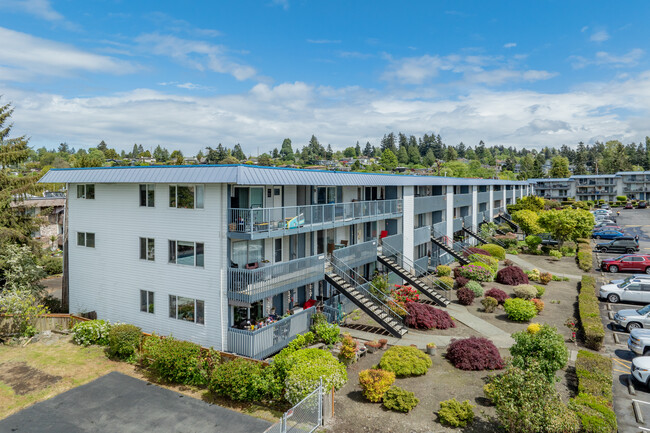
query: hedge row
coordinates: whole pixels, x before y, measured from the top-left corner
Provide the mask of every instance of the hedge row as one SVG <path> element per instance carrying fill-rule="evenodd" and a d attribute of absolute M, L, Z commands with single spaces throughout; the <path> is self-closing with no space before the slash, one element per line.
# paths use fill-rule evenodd
<path fill-rule="evenodd" d="M 576 372 L 578 379 L 578 387 L 579 395 L 570 401 L 569 407 L 575 411 L 581 421 L 583 431 L 590 433 L 592 432 L 613 433 L 617 432 L 617 424 L 616 415 L 612 407 L 613 402 L 612 389 L 612 362 L 610 358 L 580 349 L 576 361 Z"/>
<path fill-rule="evenodd" d="M 602 347 L 605 334 L 604 328 L 600 316 L 599 302 L 596 294 L 595 281 L 593 277 L 585 275 L 582 278 L 578 300 L 579 300 L 579 313 L 581 325 L 585 336 L 585 345 L 594 350 L 598 350 Z"/>
<path fill-rule="evenodd" d="M 591 270 L 593 266 L 593 260 L 591 246 L 589 242 L 590 241 L 582 242 L 584 240 L 580 239 L 578 241 L 578 248 L 576 256 L 578 263 L 578 267 L 584 271 L 587 272 Z"/>

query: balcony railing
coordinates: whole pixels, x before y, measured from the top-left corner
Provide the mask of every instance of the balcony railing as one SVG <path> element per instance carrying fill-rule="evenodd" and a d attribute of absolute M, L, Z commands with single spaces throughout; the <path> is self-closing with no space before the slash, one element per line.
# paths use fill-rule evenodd
<path fill-rule="evenodd" d="M 443 221 L 433 224 L 433 232 L 446 234 L 447 230 L 447 223 L 446 221 Z"/>
<path fill-rule="evenodd" d="M 414 200 L 414 212 L 416 215 L 424 213 L 445 210 L 446 208 L 446 195 L 438 195 L 436 196 L 416 197 Z"/>
<path fill-rule="evenodd" d="M 414 241 L 414 246 L 420 245 L 430 241 L 431 231 L 431 226 L 427 225 L 416 229 L 414 229 L 414 233 L 413 237 Z"/>
<path fill-rule="evenodd" d="M 290 232 L 300 228 L 306 227 L 312 230 L 317 229 L 321 226 L 331 227 L 338 223 L 342 225 L 353 224 L 365 220 L 371 221 L 376 219 L 402 215 L 402 200 L 397 198 L 392 200 L 383 200 L 296 206 L 289 206 L 273 208 L 241 209 L 229 209 L 229 231 L 241 233 L 274 232 Z"/>
<path fill-rule="evenodd" d="M 394 249 L 392 250 L 402 251 L 403 249 L 403 235 L 401 234 L 398 234 L 394 235 L 388 236 L 382 239 L 382 245 L 388 245 L 388 247 Z"/>
<path fill-rule="evenodd" d="M 462 230 L 462 224 L 463 218 L 454 218 L 453 223 L 453 231 L 454 233 L 458 231 Z"/>
<path fill-rule="evenodd" d="M 343 248 L 333 251 L 332 255 L 336 258 L 352 268 L 358 267 L 368 263 L 375 262 L 377 258 L 377 241 L 375 240 L 366 242 Z"/>
<path fill-rule="evenodd" d="M 454 194 L 454 207 L 458 207 L 471 206 L 472 204 L 473 198 L 471 193 L 467 193 L 469 194 Z"/>
<path fill-rule="evenodd" d="M 228 295 L 229 299 L 250 303 L 323 279 L 324 271 L 325 255 L 319 255 L 280 263 L 255 269 L 249 269 L 229 268 L 228 273 L 229 286 Z"/>
<path fill-rule="evenodd" d="M 262 359 L 280 350 L 284 347 L 297 335 L 305 332 L 309 330 L 311 323 L 311 317 L 315 311 L 315 306 L 300 312 L 254 331 L 244 330 L 233 328 L 228 328 L 228 350 L 241 355 L 256 359 Z"/>

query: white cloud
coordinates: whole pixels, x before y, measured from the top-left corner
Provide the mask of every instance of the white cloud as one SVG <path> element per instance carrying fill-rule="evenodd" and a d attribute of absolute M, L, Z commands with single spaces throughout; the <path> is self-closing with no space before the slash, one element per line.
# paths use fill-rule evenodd
<path fill-rule="evenodd" d="M 602 42 L 606 41 L 611 38 L 607 31 L 603 30 L 594 33 L 590 36 L 590 40 L 594 42 Z"/>
<path fill-rule="evenodd" d="M 0 9 L 25 13 L 40 19 L 45 20 L 64 27 L 70 30 L 78 30 L 78 26 L 66 20 L 63 15 L 56 11 L 51 5 L 49 0 L 2 0 L 0 3 Z"/>
<path fill-rule="evenodd" d="M 517 46 L 517 44 L 513 42 L 508 43 L 504 44 L 504 48 L 513 48 Z"/>
<path fill-rule="evenodd" d="M 635 48 L 621 55 L 616 55 L 603 51 L 597 52 L 594 58 L 590 59 L 580 56 L 573 56 L 569 58 L 574 69 L 580 69 L 590 65 L 601 65 L 615 67 L 627 67 L 636 65 L 645 54 L 644 50 L 637 48 Z"/>
<path fill-rule="evenodd" d="M 136 42 L 140 44 L 140 48 L 144 51 L 156 55 L 170 57 L 179 63 L 202 71 L 207 70 L 231 75 L 240 81 L 253 78 L 257 73 L 254 68 L 231 59 L 226 47 L 202 41 L 184 39 L 169 35 L 164 35 L 156 33 L 142 35 L 136 38 Z"/>
<path fill-rule="evenodd" d="M 68 76 L 78 72 L 83 72 L 118 74 L 123 74 L 135 71 L 137 67 L 131 63 L 111 57 L 96 54 L 80 50 L 72 46 L 39 38 L 23 33 L 0 27 L 0 57 L 4 70 L 0 72 L 0 80 L 25 81 L 38 76 Z"/>
<path fill-rule="evenodd" d="M 102 97 L 68 98 L 53 94 L 37 93 L 0 86 L 3 100 L 14 102 L 14 132 L 32 137 L 31 144 L 37 146 L 65 142 L 75 147 L 88 146 L 102 139 L 119 149 L 131 147 L 134 141 L 152 147 L 159 143 L 192 154 L 202 147 L 219 142 L 229 146 L 240 143 L 248 154 L 278 147 L 284 137 L 291 137 L 296 147 L 305 145 L 312 133 L 338 150 L 366 138 L 376 145 L 386 132 L 399 130 L 409 134 L 440 133 L 446 143 L 476 144 L 480 139 L 489 144 L 533 148 L 617 138 L 624 142 L 641 141 L 647 133 L 647 119 L 650 114 L 650 71 L 630 78 L 590 84 L 562 93 L 548 93 L 518 90 L 508 91 L 472 90 L 460 97 L 446 98 L 424 91 L 406 93 L 400 90 L 388 94 L 356 87 L 344 88 L 316 87 L 300 82 L 276 85 L 256 84 L 248 92 L 227 95 L 173 94 L 144 89 Z"/>
<path fill-rule="evenodd" d="M 581 28 L 581 32 L 583 33 L 589 29 L 589 27 L 588 26 L 584 26 Z"/>
<path fill-rule="evenodd" d="M 289 0 L 272 0 L 272 4 L 275 5 L 281 6 L 284 10 L 288 10 L 289 8 Z"/>
<path fill-rule="evenodd" d="M 437 76 L 441 70 L 451 70 L 453 67 L 453 59 L 445 58 L 438 56 L 425 55 L 420 57 L 403 58 L 392 61 L 387 70 L 383 75 L 383 79 L 388 80 L 394 80 L 404 84 L 421 84 L 428 80 Z"/>

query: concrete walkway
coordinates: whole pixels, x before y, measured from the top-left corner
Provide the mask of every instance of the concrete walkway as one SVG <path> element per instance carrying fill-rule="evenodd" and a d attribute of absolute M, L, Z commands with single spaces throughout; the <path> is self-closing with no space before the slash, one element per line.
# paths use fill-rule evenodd
<path fill-rule="evenodd" d="M 553 271 L 542 268 L 527 261 L 523 259 L 517 255 L 506 254 L 506 258 L 510 260 L 515 264 L 522 268 L 529 269 L 537 269 L 541 272 L 548 272 L 554 275 L 562 277 L 566 277 L 574 281 L 580 281 L 582 277 L 576 274 L 558 273 Z"/>

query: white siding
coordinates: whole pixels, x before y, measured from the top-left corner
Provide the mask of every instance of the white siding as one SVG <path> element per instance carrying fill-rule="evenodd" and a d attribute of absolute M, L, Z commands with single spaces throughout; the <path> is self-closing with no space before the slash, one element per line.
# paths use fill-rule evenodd
<path fill-rule="evenodd" d="M 403 191 L 404 196 L 403 199 L 403 253 L 408 262 L 413 262 L 414 238 L 414 229 L 415 225 L 414 216 L 414 188 L 411 186 L 404 186 Z"/>
<path fill-rule="evenodd" d="M 139 207 L 138 185 L 120 184 L 96 184 L 95 200 L 78 199 L 73 194 L 69 200 L 69 256 L 70 312 L 96 311 L 100 319 L 130 323 L 141 327 L 144 331 L 168 335 L 225 350 L 227 314 L 226 231 L 227 194 L 225 185 L 205 185 L 205 209 L 177 209 L 168 207 L 168 185 L 156 185 L 155 208 Z M 205 268 L 167 264 L 169 239 L 202 242 L 205 246 Z M 203 300 L 205 304 L 205 326 L 169 318 L 169 294 Z M 155 238 L 155 262 L 139 260 L 139 237 Z M 140 312 L 140 289 L 155 292 L 155 314 Z M 90 232 L 96 234 L 95 248 L 76 246 L 76 232 Z M 70 185 L 70 191 L 76 191 L 76 185 Z"/>

